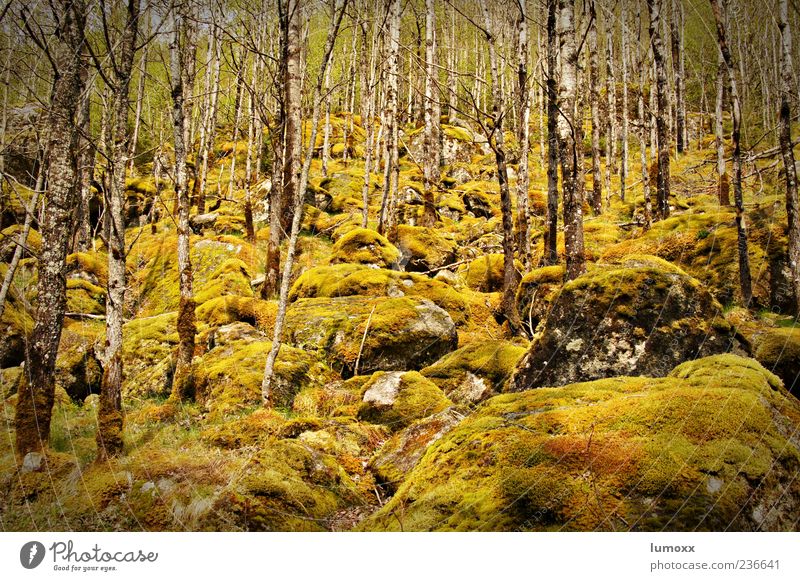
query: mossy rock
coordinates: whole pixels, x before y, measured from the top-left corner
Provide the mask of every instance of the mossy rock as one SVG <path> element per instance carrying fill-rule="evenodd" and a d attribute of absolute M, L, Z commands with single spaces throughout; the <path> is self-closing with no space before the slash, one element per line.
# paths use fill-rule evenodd
<path fill-rule="evenodd" d="M 460 266 L 458 271 L 464 281 L 469 288 L 481 292 L 496 292 L 501 291 L 503 287 L 504 269 L 504 254 L 485 254 L 485 255 L 475 259 L 465 265 Z"/>
<path fill-rule="evenodd" d="M 386 372 L 380 371 L 375 373 L 362 389 L 362 402 L 357 416 L 361 420 L 385 425 L 393 431 L 400 430 L 415 421 L 433 415 L 449 407 L 452 403 L 436 385 L 417 372 Z"/>
<path fill-rule="evenodd" d="M 526 348 L 507 341 L 485 341 L 471 343 L 445 356 L 432 365 L 421 370 L 421 374 L 440 386 L 450 398 L 459 403 L 474 404 L 501 392 L 514 371 L 518 362 L 526 354 Z"/>
<path fill-rule="evenodd" d="M 326 530 L 327 521 L 338 510 L 350 505 L 366 503 L 368 499 L 357 484 L 337 462 L 333 456 L 317 451 L 301 442 L 273 439 L 264 445 L 243 468 L 244 476 L 228 491 L 217 499 L 214 509 L 223 521 L 229 521 L 226 528 L 232 524 L 240 530 L 261 531 L 317 531 Z"/>
<path fill-rule="evenodd" d="M 784 384 L 793 394 L 800 395 L 800 350 L 800 328 L 775 328 L 758 332 L 750 337 L 753 347 L 753 357 L 768 369 L 780 377 Z"/>
<path fill-rule="evenodd" d="M 365 530 L 553 531 L 558 530 L 711 530 L 795 530 L 800 500 L 800 485 L 793 476 L 800 466 L 800 447 L 792 434 L 800 413 L 800 404 L 775 386 L 775 377 L 753 360 L 725 354 L 682 365 L 666 378 L 621 377 L 497 396 L 489 400 L 433 444 L 400 483 L 396 495 L 358 528 Z"/>
<path fill-rule="evenodd" d="M 99 287 L 88 281 L 80 278 L 69 278 L 67 281 L 67 300 L 66 309 L 67 313 L 98 315 L 104 315 L 106 311 L 105 307 L 106 297 L 106 292 L 104 288 Z"/>
<path fill-rule="evenodd" d="M 405 265 L 405 270 L 415 272 L 426 272 L 446 266 L 455 262 L 455 258 L 457 245 L 455 241 L 444 236 L 437 229 L 405 225 L 398 225 L 398 247 L 402 255 L 401 262 Z"/>
<path fill-rule="evenodd" d="M 691 209 L 654 223 L 651 229 L 642 234 L 603 248 L 600 252 L 602 260 L 613 261 L 631 254 L 647 254 L 656 255 L 681 267 L 689 274 L 701 280 L 722 304 L 742 301 L 739 280 L 737 250 L 737 234 L 733 209 L 719 206 L 713 198 L 699 196 Z M 750 265 L 764 265 L 752 270 L 752 289 L 755 305 L 791 307 L 785 297 L 777 297 L 787 284 L 786 259 L 787 238 L 785 228 L 777 225 L 786 218 L 775 214 L 778 206 L 765 203 L 745 214 L 748 228 L 748 249 Z"/>
<path fill-rule="evenodd" d="M 85 252 L 79 252 L 68 255 L 66 261 L 67 271 L 72 279 L 82 279 L 96 286 L 104 289 L 107 285 L 108 279 L 108 260 L 105 254 Z"/>
<path fill-rule="evenodd" d="M 213 327 L 225 325 L 235 322 L 244 322 L 262 329 L 271 329 L 274 325 L 275 318 L 277 314 L 277 301 L 267 301 L 252 297 L 244 297 L 233 295 L 225 295 L 208 300 L 196 308 L 197 319 L 206 323 Z"/>
<path fill-rule="evenodd" d="M 177 330 L 177 313 L 171 312 L 156 316 L 136 318 L 123 326 L 123 346 L 122 355 L 125 372 L 123 387 L 124 395 L 140 397 L 166 397 L 170 393 L 174 368 L 172 353 L 179 341 Z"/>
<path fill-rule="evenodd" d="M 204 355 L 195 366 L 195 382 L 198 400 L 203 402 L 213 417 L 220 418 L 233 414 L 262 401 L 261 389 L 265 365 L 272 343 L 254 336 L 239 336 L 216 345 Z M 294 395 L 304 388 L 322 385 L 334 377 L 331 371 L 309 352 L 282 344 L 275 365 L 271 397 L 274 407 L 291 408 Z"/>
<path fill-rule="evenodd" d="M 30 313 L 18 304 L 10 294 L 7 299 L 0 323 L 0 368 L 16 367 L 26 361 L 26 346 L 28 338 L 34 327 L 34 320 Z"/>
<path fill-rule="evenodd" d="M 99 394 L 101 389 L 103 373 L 103 366 L 96 354 L 93 345 L 82 342 L 72 341 L 67 344 L 66 337 L 62 337 L 61 347 L 56 363 L 56 385 L 64 390 L 75 403 L 82 403 L 90 394 Z"/>
<path fill-rule="evenodd" d="M 415 421 L 407 427 L 396 433 L 384 443 L 370 461 L 370 468 L 377 476 L 380 484 L 390 493 L 394 493 L 406 477 L 422 458 L 430 446 L 455 427 L 465 417 L 455 408 L 449 408 L 429 417 Z"/>
<path fill-rule="evenodd" d="M 662 376 L 679 363 L 700 357 L 725 352 L 737 346 L 734 331 L 722 315 L 722 308 L 701 283 L 673 265 L 655 257 L 633 256 L 619 265 L 598 266 L 564 285 L 553 303 L 543 330 L 532 344 L 508 388 L 517 391 L 535 387 L 560 385 L 620 375 Z"/>
<path fill-rule="evenodd" d="M 23 229 L 22 225 L 17 224 L 7 227 L 0 231 L 0 262 L 10 263 L 16 250 L 20 233 Z M 22 258 L 30 258 L 40 253 L 42 241 L 41 236 L 36 229 L 31 228 L 28 233 L 25 245 L 26 249 L 23 249 Z"/>
<path fill-rule="evenodd" d="M 291 304 L 287 311 L 285 333 L 285 340 L 293 346 L 317 352 L 329 361 L 332 367 L 346 376 L 352 376 L 354 372 L 369 373 L 380 370 L 404 371 L 421 368 L 456 348 L 458 340 L 455 324 L 448 313 L 430 301 L 414 297 L 385 298 L 354 297 L 300 299 Z"/>
<path fill-rule="evenodd" d="M 410 296 L 428 299 L 448 312 L 457 324 L 463 324 L 470 313 L 468 302 L 462 294 L 443 282 L 421 275 L 351 264 L 338 264 L 313 268 L 304 271 L 295 282 L 289 294 L 289 300 L 293 301 L 303 298 L 358 296 L 384 296 L 395 297 Z"/>
<path fill-rule="evenodd" d="M 396 264 L 400 256 L 400 251 L 384 237 L 376 232 L 365 228 L 354 228 L 339 238 L 333 246 L 331 258 L 331 263 L 348 263 L 376 265 L 380 267 L 388 267 Z"/>
<path fill-rule="evenodd" d="M 564 280 L 565 268 L 562 264 L 535 269 L 523 276 L 516 293 L 516 306 L 523 324 L 527 329 L 530 336 L 541 330 L 540 325 L 545 321 L 551 305 L 562 285 Z"/>
<path fill-rule="evenodd" d="M 477 218 L 491 218 L 496 214 L 490 197 L 486 194 L 477 190 L 466 190 L 462 195 L 462 200 L 465 208 L 468 213 Z"/>

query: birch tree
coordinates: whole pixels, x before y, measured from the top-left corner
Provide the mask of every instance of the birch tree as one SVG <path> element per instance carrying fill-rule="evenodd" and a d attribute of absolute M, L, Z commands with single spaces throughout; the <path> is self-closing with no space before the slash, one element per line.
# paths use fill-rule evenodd
<path fill-rule="evenodd" d="M 667 117 L 669 109 L 667 90 L 667 79 L 663 43 L 661 31 L 662 0 L 647 0 L 649 12 L 649 28 L 655 73 L 656 116 L 655 116 L 658 148 L 657 163 L 657 203 L 656 214 L 659 219 L 666 219 L 669 215 L 670 177 L 670 131 Z"/>
<path fill-rule="evenodd" d="M 430 227 L 434 225 L 436 221 L 435 193 L 440 179 L 439 171 L 440 157 L 440 112 L 437 77 L 438 73 L 436 57 L 437 48 L 435 6 L 433 0 L 426 0 L 425 41 L 426 48 L 425 55 L 425 69 L 424 136 L 425 154 L 423 170 L 424 187 L 423 198 L 424 205 L 421 225 Z"/>
<path fill-rule="evenodd" d="M 564 221 L 564 233 L 566 260 L 566 279 L 571 280 L 585 273 L 582 196 L 577 184 L 579 165 L 579 145 L 576 140 L 576 120 L 574 116 L 577 84 L 578 50 L 575 36 L 574 13 L 574 0 L 559 0 L 556 26 L 559 44 L 559 55 L 561 63 L 561 72 L 558 85 L 558 116 L 557 125 L 559 145 L 559 159 L 562 177 L 562 190 Z"/>
<path fill-rule="evenodd" d="M 718 46 L 726 69 L 733 122 L 732 134 L 733 156 L 732 163 L 734 198 L 737 232 L 737 244 L 741 293 L 744 304 L 749 305 L 752 299 L 752 286 L 748 252 L 747 230 L 743 202 L 742 179 L 741 130 L 741 108 L 735 72 L 735 67 L 728 42 L 728 33 L 726 0 L 710 0 L 716 25 Z"/>

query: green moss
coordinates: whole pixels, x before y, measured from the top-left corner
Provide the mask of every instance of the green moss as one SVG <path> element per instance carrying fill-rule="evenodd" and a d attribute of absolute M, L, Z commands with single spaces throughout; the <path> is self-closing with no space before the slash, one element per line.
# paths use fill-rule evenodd
<path fill-rule="evenodd" d="M 400 258 L 400 252 L 383 236 L 372 230 L 361 228 L 354 228 L 337 240 L 333 247 L 331 259 L 332 263 L 372 264 L 386 267 L 395 263 Z"/>
<path fill-rule="evenodd" d="M 11 250 L 9 254 L 12 255 L 14 250 L 23 226 L 18 224 L 14 224 L 3 229 L 0 233 L 0 245 L 4 246 L 7 244 Z M 41 253 L 42 238 L 37 230 L 31 228 L 28 233 L 25 245 L 36 254 Z"/>
<path fill-rule="evenodd" d="M 68 272 L 81 271 L 95 276 L 100 287 L 106 287 L 108 280 L 108 264 L 106 256 L 98 253 L 79 252 L 68 255 L 66 261 Z"/>
<path fill-rule="evenodd" d="M 434 383 L 428 380 L 419 373 L 414 371 L 401 374 L 397 372 L 388 375 L 384 372 L 376 372 L 362 390 L 362 403 L 358 413 L 359 419 L 373 423 L 383 424 L 394 430 L 402 429 L 414 421 L 438 413 L 453 404 Z M 389 396 L 380 395 L 385 391 L 392 392 Z M 391 403 L 383 402 L 393 399 Z"/>

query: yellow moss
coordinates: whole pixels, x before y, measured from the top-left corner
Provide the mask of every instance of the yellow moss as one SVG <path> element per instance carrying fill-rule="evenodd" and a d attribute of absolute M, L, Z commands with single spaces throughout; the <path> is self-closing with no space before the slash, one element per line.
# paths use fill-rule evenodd
<path fill-rule="evenodd" d="M 384 237 L 373 230 L 362 228 L 356 228 L 351 230 L 338 239 L 334 245 L 331 258 L 332 263 L 374 264 L 385 267 L 394 264 L 400 257 L 400 251 Z"/>
<path fill-rule="evenodd" d="M 383 424 L 393 430 L 398 430 L 407 426 L 416 420 L 433 415 L 449 407 L 452 403 L 435 384 L 417 372 L 411 371 L 402 374 L 397 388 L 398 392 L 395 401 L 389 406 L 377 403 L 363 402 L 358 410 L 358 418 L 367 422 Z M 382 372 L 376 372 L 362 389 L 362 399 L 377 382 L 385 381 L 386 373 Z"/>
<path fill-rule="evenodd" d="M 231 295 L 224 295 L 207 301 L 197 307 L 196 312 L 198 320 L 202 321 L 213 327 L 225 325 L 238 321 L 246 322 L 262 330 L 268 330 L 272 328 L 277 314 L 277 303 L 273 301 L 267 301 L 256 298 Z"/>

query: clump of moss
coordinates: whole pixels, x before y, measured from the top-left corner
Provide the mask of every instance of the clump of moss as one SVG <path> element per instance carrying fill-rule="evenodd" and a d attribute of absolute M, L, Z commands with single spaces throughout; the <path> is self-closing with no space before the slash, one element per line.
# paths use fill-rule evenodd
<path fill-rule="evenodd" d="M 526 352 L 526 348 L 507 341 L 500 340 L 471 343 L 445 356 L 432 365 L 421 370 L 421 374 L 437 383 L 448 393 L 457 388 L 468 372 L 490 382 L 492 391 L 497 393 L 501 392 L 505 384 L 512 374 L 518 362 Z"/>
<path fill-rule="evenodd" d="M 404 225 L 398 225 L 398 245 L 406 270 L 414 272 L 427 272 L 455 262 L 457 243 L 451 238 L 446 238 L 439 229 Z"/>
<path fill-rule="evenodd" d="M 362 420 L 385 425 L 394 430 L 402 429 L 414 421 L 438 413 L 453 404 L 434 383 L 428 380 L 419 373 L 411 371 L 406 373 L 396 372 L 376 372 L 365 385 L 362 391 L 362 403 L 357 417 Z"/>
<path fill-rule="evenodd" d="M 468 287 L 479 292 L 496 292 L 502 290 L 504 273 L 504 258 L 503 254 L 485 254 L 485 255 L 475 259 L 467 264 L 459 267 L 459 273 Z"/>
<path fill-rule="evenodd" d="M 564 278 L 565 269 L 563 265 L 556 265 L 535 269 L 524 276 L 520 282 L 516 295 L 516 305 L 522 321 L 531 336 L 537 331 L 540 323 L 545 319 L 551 305 L 562 285 Z"/>
<path fill-rule="evenodd" d="M 98 253 L 79 252 L 68 255 L 66 261 L 67 271 L 71 273 L 84 273 L 89 275 L 94 278 L 93 282 L 97 286 L 105 288 L 108 281 L 108 263 L 105 255 Z"/>
<path fill-rule="evenodd" d="M 252 297 L 245 297 L 234 295 L 225 295 L 207 300 L 196 309 L 197 318 L 213 327 L 225 325 L 238 321 L 248 323 L 260 329 L 267 330 L 272 328 L 277 314 L 277 303 L 273 301 L 267 301 Z"/>
<path fill-rule="evenodd" d="M 388 267 L 396 263 L 400 256 L 400 251 L 384 237 L 376 232 L 365 228 L 354 228 L 337 240 L 333 247 L 331 258 L 331 263 L 348 263 L 377 265 L 383 267 Z"/>
<path fill-rule="evenodd" d="M 69 278 L 67 281 L 67 313 L 92 314 L 105 314 L 105 310 L 106 290 L 86 280 L 77 278 Z"/>
<path fill-rule="evenodd" d="M 753 355 L 759 362 L 772 371 L 782 379 L 784 385 L 793 393 L 797 394 L 800 374 L 800 328 L 777 328 L 765 330 L 749 335 L 754 349 Z"/>
<path fill-rule="evenodd" d="M 301 298 L 339 297 L 359 295 L 364 296 L 414 296 L 426 298 L 448 312 L 457 324 L 462 324 L 469 315 L 467 302 L 461 293 L 444 283 L 421 275 L 351 264 L 338 264 L 313 268 L 303 272 L 294 283 L 289 295 L 289 300 L 294 301 Z"/>

